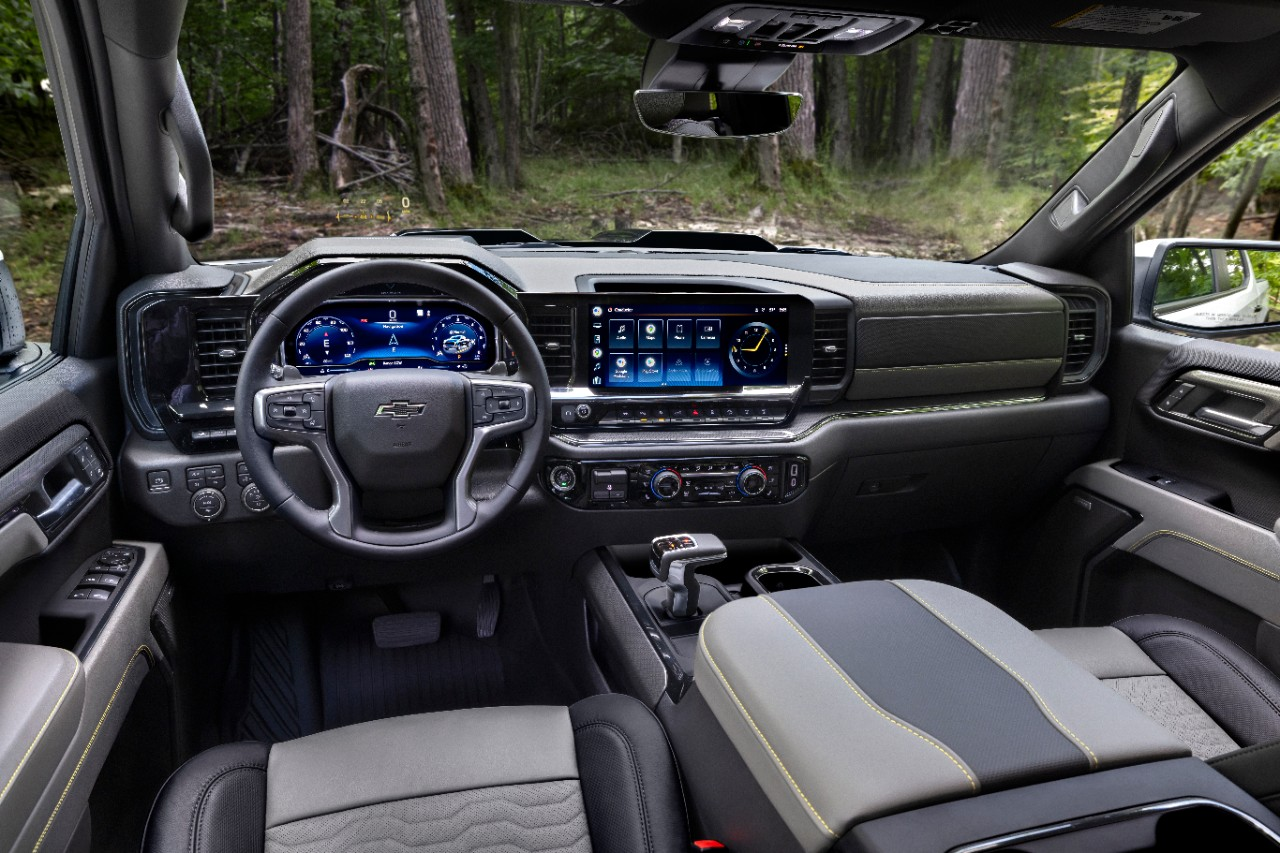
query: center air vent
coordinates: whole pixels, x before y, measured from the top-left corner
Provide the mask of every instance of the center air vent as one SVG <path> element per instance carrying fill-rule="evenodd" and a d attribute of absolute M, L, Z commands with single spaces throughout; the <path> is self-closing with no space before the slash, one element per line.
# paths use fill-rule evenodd
<path fill-rule="evenodd" d="M 236 383 L 247 345 L 246 320 L 244 315 L 217 311 L 198 314 L 195 319 L 196 331 L 195 352 L 201 384 L 208 399 L 230 399 L 234 397 Z"/>
<path fill-rule="evenodd" d="M 529 327 L 543 360 L 552 387 L 567 387 L 571 379 L 573 363 L 572 345 L 573 329 L 571 309 L 567 306 L 541 305 L 530 306 Z"/>
<path fill-rule="evenodd" d="M 838 386 L 844 379 L 848 363 L 848 314 L 843 311 L 819 311 L 815 317 L 811 381 L 814 386 Z"/>
<path fill-rule="evenodd" d="M 1063 372 L 1063 382 L 1080 382 L 1088 378 L 1095 372 L 1101 361 L 1101 349 L 1099 345 L 1099 332 L 1102 313 L 1098 300 L 1094 296 L 1072 293 L 1059 295 L 1067 307 L 1067 336 Z"/>

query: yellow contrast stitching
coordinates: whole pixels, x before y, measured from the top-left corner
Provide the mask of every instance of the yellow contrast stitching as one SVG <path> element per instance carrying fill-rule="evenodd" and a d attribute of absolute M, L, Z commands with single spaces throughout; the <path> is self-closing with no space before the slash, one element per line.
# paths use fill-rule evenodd
<path fill-rule="evenodd" d="M 76 657 L 72 674 L 52 709 L 14 770 L 11 776 L 4 786 L 0 791 L 0 802 L 5 797 L 47 730 L 73 685 L 80 670 L 80 662 Z"/>
<path fill-rule="evenodd" d="M 1240 565 L 1278 581 L 1280 581 L 1280 574 L 1255 564 L 1210 544 L 1184 533 L 1167 529 L 1163 529 L 1152 532 L 1133 545 L 1128 549 L 1130 553 L 1134 553 L 1142 547 L 1157 538 L 1163 536 L 1168 536 L 1183 540 L 1206 549 L 1230 560 Z"/>
<path fill-rule="evenodd" d="M 701 636 L 698 643 L 720 680 L 751 727 L 768 751 L 791 785 L 814 817 L 821 825 L 826 833 L 832 837 L 838 837 L 806 796 L 779 756 L 734 691 L 712 655 L 704 640 Z"/>
<path fill-rule="evenodd" d="M 792 629 L 832 670 L 851 691 L 865 704 L 879 716 L 899 727 L 932 746 L 946 756 L 965 776 L 974 792 L 978 790 L 977 782 L 954 754 L 937 742 L 886 713 L 870 701 L 850 680 L 842 670 L 796 626 L 789 616 L 776 605 L 769 596 L 759 596 L 777 612 Z"/>
<path fill-rule="evenodd" d="M 118 696 L 139 656 L 145 652 L 150 661 L 152 657 L 152 653 L 148 646 L 143 643 L 133 654 L 125 668 L 90 738 L 65 787 L 33 848 L 31 853 L 38 853 L 83 766 Z"/>
<path fill-rule="evenodd" d="M 1097 768 L 1099 763 L 1095 753 L 1059 719 L 1036 689 L 1016 671 L 975 639 L 953 623 L 916 593 L 897 582 L 891 582 L 928 610 L 940 620 L 1018 680 L 1034 698 L 1045 714 L 1049 716 L 1058 728 L 1079 746 L 1088 756 L 1092 767 Z"/>

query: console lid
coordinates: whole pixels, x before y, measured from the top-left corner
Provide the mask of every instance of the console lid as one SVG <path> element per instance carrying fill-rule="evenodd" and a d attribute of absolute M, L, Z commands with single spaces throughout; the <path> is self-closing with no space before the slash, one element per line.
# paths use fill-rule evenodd
<path fill-rule="evenodd" d="M 994 606 L 957 588 L 925 581 L 872 581 L 785 592 L 736 601 L 713 612 L 702 628 L 695 665 L 696 681 L 713 713 L 804 851 L 825 850 L 860 821 L 933 803 L 1082 774 L 1101 769 L 1188 755 L 1187 747 L 1109 688 Z"/>

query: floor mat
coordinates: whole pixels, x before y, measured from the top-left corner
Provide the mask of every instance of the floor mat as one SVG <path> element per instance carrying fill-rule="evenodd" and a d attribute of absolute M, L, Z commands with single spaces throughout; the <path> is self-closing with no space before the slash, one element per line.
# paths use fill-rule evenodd
<path fill-rule="evenodd" d="M 320 639 L 320 666 L 325 728 L 406 714 L 507 704 L 502 658 L 496 639 L 478 639 L 452 634 L 430 644 L 400 648 L 381 649 L 376 646 L 369 618 L 329 626 Z"/>

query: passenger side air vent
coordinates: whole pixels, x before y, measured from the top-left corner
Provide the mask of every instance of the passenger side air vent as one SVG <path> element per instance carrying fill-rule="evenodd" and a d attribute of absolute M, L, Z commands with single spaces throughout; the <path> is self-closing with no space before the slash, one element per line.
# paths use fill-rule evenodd
<path fill-rule="evenodd" d="M 811 383 L 815 386 L 838 386 L 844 381 L 848 365 L 848 314 L 843 311 L 819 311 L 815 316 Z"/>
<path fill-rule="evenodd" d="M 567 306 L 541 304 L 529 307 L 529 328 L 540 352 L 552 387 L 567 387 L 571 380 L 573 361 L 572 341 L 573 335 L 572 310 Z"/>
<path fill-rule="evenodd" d="M 218 311 L 199 313 L 195 318 L 196 333 L 195 352 L 201 384 L 208 399 L 230 399 L 234 397 L 236 382 L 247 346 L 246 317 L 241 314 L 230 314 Z"/>
<path fill-rule="evenodd" d="M 1067 307 L 1067 335 L 1063 371 L 1063 383 L 1079 383 L 1091 378 L 1101 364 L 1103 349 L 1099 341 L 1104 315 L 1098 297 L 1079 293 L 1058 293 Z"/>

